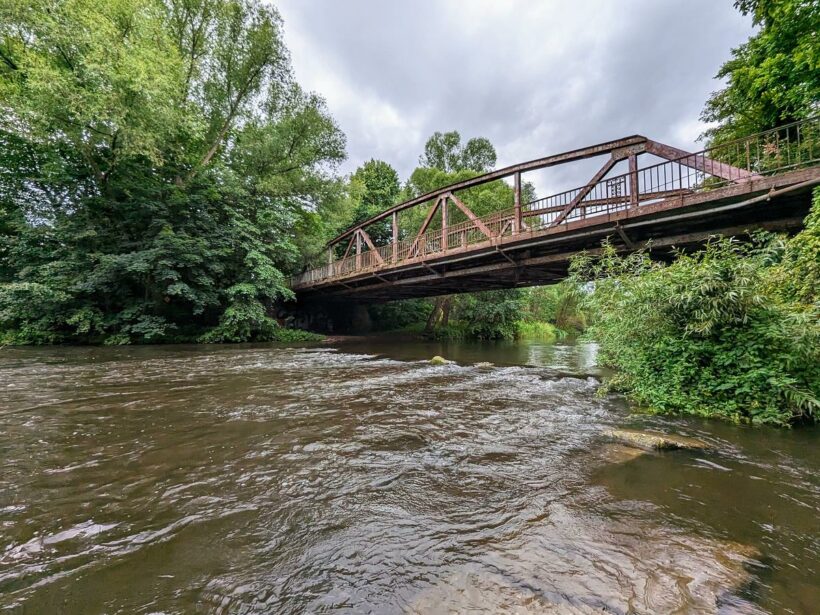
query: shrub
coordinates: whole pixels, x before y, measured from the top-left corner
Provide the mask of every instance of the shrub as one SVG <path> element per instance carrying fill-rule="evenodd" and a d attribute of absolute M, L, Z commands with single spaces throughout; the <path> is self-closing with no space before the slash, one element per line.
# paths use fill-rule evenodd
<path fill-rule="evenodd" d="M 669 266 L 651 260 L 646 252 L 620 257 L 607 243 L 600 258 L 580 257 L 571 265 L 575 282 L 593 281 L 594 289 L 583 301 L 595 316 L 589 332 L 600 344 L 600 362 L 619 370 L 607 384 L 655 411 L 697 415 L 762 424 L 786 425 L 816 419 L 820 410 L 820 333 L 817 304 L 806 304 L 802 284 L 795 284 L 794 275 L 805 275 L 802 269 L 789 270 L 798 246 L 805 261 L 816 262 L 817 252 L 807 258 L 805 235 L 786 242 L 770 236 L 760 236 L 746 244 L 730 239 L 714 239 L 700 253 L 679 255 Z M 817 205 L 807 222 L 807 233 L 816 233 Z"/>

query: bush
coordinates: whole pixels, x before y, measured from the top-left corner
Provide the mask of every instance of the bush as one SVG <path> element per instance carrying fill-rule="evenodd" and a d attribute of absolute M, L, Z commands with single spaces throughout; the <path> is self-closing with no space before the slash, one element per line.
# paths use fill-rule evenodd
<path fill-rule="evenodd" d="M 517 322 L 521 315 L 523 304 L 523 298 L 520 290 L 501 290 L 480 292 L 460 297 L 456 307 L 456 319 L 464 324 L 469 337 L 485 340 L 504 339 L 510 340 L 515 338 L 517 331 Z"/>
<path fill-rule="evenodd" d="M 815 236 L 820 205 L 815 198 L 814 212 L 807 220 L 807 231 L 787 242 L 771 236 L 758 236 L 754 242 L 743 244 L 731 239 L 713 239 L 701 253 L 681 255 L 669 266 L 652 261 L 645 252 L 620 258 L 607 243 L 600 258 L 580 257 L 571 267 L 576 282 L 594 281 L 594 289 L 583 301 L 595 316 L 589 332 L 600 344 L 600 362 L 619 370 L 607 384 L 655 411 L 687 414 L 763 424 L 783 425 L 816 420 L 820 409 L 820 329 L 817 302 L 807 303 L 804 286 L 795 276 L 805 277 L 806 270 L 792 267 L 796 259 L 816 263 L 817 247 L 807 248 L 806 233 Z"/>
<path fill-rule="evenodd" d="M 552 342 L 566 334 L 550 323 L 541 321 L 525 321 L 517 322 L 517 339 L 547 341 Z"/>

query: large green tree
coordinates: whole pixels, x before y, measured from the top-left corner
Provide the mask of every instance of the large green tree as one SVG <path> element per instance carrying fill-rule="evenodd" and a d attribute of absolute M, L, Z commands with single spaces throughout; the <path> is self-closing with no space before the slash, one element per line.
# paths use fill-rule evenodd
<path fill-rule="evenodd" d="M 468 170 L 478 173 L 485 173 L 493 169 L 497 161 L 497 155 L 494 147 L 489 140 L 483 137 L 470 138 L 462 147 L 460 133 L 456 131 L 444 132 L 446 133 L 436 132 L 426 141 L 424 154 L 419 158 L 420 167 L 435 168 L 448 173 Z"/>
<path fill-rule="evenodd" d="M 298 263 L 294 231 L 315 222 L 312 216 L 321 202 L 341 191 L 329 172 L 344 157 L 344 138 L 316 95 L 303 92 L 292 77 L 276 10 L 255 0 L 5 0 L 0 6 L 0 186 L 0 335 L 12 343 L 96 340 L 118 343 L 176 339 L 233 340 L 266 339 L 277 334 L 269 307 L 289 295 L 284 273 Z"/>
<path fill-rule="evenodd" d="M 727 81 L 726 87 L 714 93 L 708 100 L 702 116 L 703 121 L 714 122 L 718 125 L 705 133 L 711 142 L 717 143 L 745 136 L 813 115 L 820 110 L 820 3 L 816 0 L 739 0 L 734 4 L 744 15 L 751 15 L 760 30 L 745 43 L 732 51 L 732 58 L 721 67 L 717 77 Z"/>

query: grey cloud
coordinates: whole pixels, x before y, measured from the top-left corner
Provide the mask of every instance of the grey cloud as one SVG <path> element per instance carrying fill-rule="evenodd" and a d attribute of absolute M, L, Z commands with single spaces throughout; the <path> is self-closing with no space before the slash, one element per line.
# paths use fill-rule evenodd
<path fill-rule="evenodd" d="M 348 172 L 370 157 L 389 161 L 404 178 L 414 168 L 426 137 L 436 130 L 459 130 L 464 137 L 487 136 L 497 148 L 500 166 L 639 132 L 683 148 L 697 148 L 694 138 L 704 128 L 696 123 L 707 96 L 720 85 L 712 78 L 731 50 L 752 33 L 750 20 L 739 15 L 728 2 L 634 0 L 618 3 L 581 0 L 569 3 L 447 1 L 281 0 L 277 4 L 285 21 L 285 37 L 291 48 L 296 75 L 302 84 L 326 96 L 331 111 L 348 137 Z M 584 170 L 565 168 L 535 179 L 540 191 L 583 181 Z"/>

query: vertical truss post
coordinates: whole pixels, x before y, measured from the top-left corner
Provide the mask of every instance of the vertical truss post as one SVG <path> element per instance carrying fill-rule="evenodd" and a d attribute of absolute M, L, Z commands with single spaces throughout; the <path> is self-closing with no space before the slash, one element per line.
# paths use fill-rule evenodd
<path fill-rule="evenodd" d="M 630 207 L 637 207 L 638 205 L 639 188 L 638 181 L 638 176 L 637 157 L 634 153 L 629 155 L 628 160 L 629 166 L 630 188 Z"/>
<path fill-rule="evenodd" d="M 361 269 L 361 234 L 357 231 L 356 233 L 355 252 L 356 257 L 355 262 L 356 270 Z"/>
<path fill-rule="evenodd" d="M 521 198 L 521 173 L 517 171 L 514 175 L 514 215 L 513 219 L 512 232 L 514 235 L 520 233 L 523 227 L 522 221 L 523 222 Z"/>
<path fill-rule="evenodd" d="M 331 246 L 330 248 L 329 246 L 327 253 L 327 257 L 328 271 L 330 276 L 334 275 L 333 274 L 333 246 Z"/>
<path fill-rule="evenodd" d="M 448 231 L 447 208 L 448 199 L 446 197 L 442 200 L 441 207 L 442 224 L 441 237 L 441 250 L 446 251 L 448 247 L 448 239 L 447 235 Z"/>
<path fill-rule="evenodd" d="M 399 238 L 398 225 L 398 212 L 393 212 L 392 217 L 392 261 L 394 264 L 398 262 L 398 242 Z"/>

